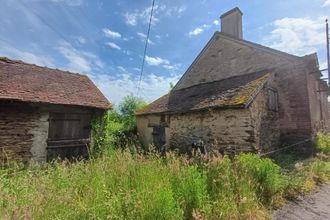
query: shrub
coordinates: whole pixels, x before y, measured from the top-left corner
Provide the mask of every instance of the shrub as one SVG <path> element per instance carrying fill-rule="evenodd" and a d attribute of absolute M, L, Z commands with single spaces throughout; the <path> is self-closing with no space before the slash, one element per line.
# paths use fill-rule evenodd
<path fill-rule="evenodd" d="M 128 148 L 134 149 L 140 147 L 136 132 L 136 120 L 134 114 L 134 112 L 145 106 L 146 102 L 139 98 L 131 95 L 130 96 L 126 96 L 120 104 L 118 110 L 114 109 L 106 112 L 102 115 L 96 116 L 93 120 L 92 124 L 94 149 L 96 153 L 104 151 L 106 147 L 123 148 L 121 149 Z"/>
<path fill-rule="evenodd" d="M 197 166 L 192 165 L 188 165 L 179 171 L 179 172 L 172 172 L 171 180 L 172 184 L 172 189 L 177 202 L 184 212 L 185 219 L 191 219 L 194 211 L 204 215 L 206 213 L 208 213 L 208 208 L 209 196 L 207 191 L 206 176 L 203 172 L 198 170 Z M 177 169 L 172 169 L 174 171 Z"/>
<path fill-rule="evenodd" d="M 249 181 L 251 180 L 255 186 L 257 195 L 261 202 L 268 205 L 272 205 L 274 197 L 280 196 L 283 190 L 284 186 L 284 180 L 281 175 L 281 170 L 279 166 L 274 163 L 268 158 L 262 159 L 257 155 L 253 154 L 241 154 L 236 157 L 237 168 L 238 172 L 237 175 L 242 177 L 245 181 Z"/>
<path fill-rule="evenodd" d="M 321 152 L 327 155 L 329 155 L 330 153 L 330 133 L 325 133 L 327 134 L 322 133 L 318 133 L 316 137 L 315 144 L 316 149 Z"/>

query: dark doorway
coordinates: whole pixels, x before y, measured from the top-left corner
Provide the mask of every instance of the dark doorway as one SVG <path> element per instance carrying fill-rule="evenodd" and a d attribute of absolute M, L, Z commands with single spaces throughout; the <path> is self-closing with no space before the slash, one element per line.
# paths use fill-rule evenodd
<path fill-rule="evenodd" d="M 58 159 L 88 158 L 88 150 L 90 142 L 90 129 L 91 116 L 88 114 L 66 113 L 51 113 L 49 120 L 49 131 L 47 145 L 48 143 L 47 152 L 47 160 L 50 161 L 54 159 Z"/>
<path fill-rule="evenodd" d="M 165 129 L 165 127 L 163 126 L 155 126 L 157 127 L 153 127 L 153 134 L 152 132 L 153 138 L 153 142 L 158 151 L 162 151 L 164 150 L 164 146 L 166 142 Z"/>

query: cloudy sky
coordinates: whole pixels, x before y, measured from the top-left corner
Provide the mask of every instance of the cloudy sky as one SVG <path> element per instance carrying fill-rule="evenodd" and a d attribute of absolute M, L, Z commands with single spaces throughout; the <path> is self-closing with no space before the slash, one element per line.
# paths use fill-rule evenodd
<path fill-rule="evenodd" d="M 12 59 L 19 59 L 29 63 L 87 74 L 113 103 L 118 103 L 125 96 L 129 94 L 137 94 L 137 90 L 144 46 L 151 6 L 151 0 L 0 0 L 0 56 L 5 56 Z M 330 0 L 293 0 L 287 1 L 237 0 L 156 0 L 145 67 L 141 83 L 141 91 L 139 95 L 149 101 L 153 100 L 168 92 L 170 88 L 170 83 L 176 83 L 180 77 L 205 45 L 215 31 L 220 30 L 219 16 L 237 5 L 243 11 L 244 39 L 258 43 L 301 56 L 309 53 L 318 52 L 319 60 L 321 67 L 325 67 L 326 61 L 325 38 L 325 18 L 330 16 Z"/>

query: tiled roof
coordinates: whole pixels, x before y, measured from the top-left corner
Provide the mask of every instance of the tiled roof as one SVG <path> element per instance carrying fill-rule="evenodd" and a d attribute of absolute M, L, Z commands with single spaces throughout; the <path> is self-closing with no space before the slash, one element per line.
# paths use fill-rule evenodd
<path fill-rule="evenodd" d="M 136 112 L 136 115 L 167 113 L 181 113 L 211 108 L 244 108 L 248 106 L 259 92 L 271 74 L 264 71 L 234 77 L 214 82 L 201 84 L 186 88 L 172 91 L 168 94 L 163 96 L 138 112 Z"/>
<path fill-rule="evenodd" d="M 103 109 L 107 109 L 111 107 L 110 103 L 87 76 L 54 69 L 47 68 L 25 63 L 21 61 L 14 61 L 0 56 L 0 100 L 14 100 L 26 102 L 47 103 L 55 104 L 74 105 L 90 107 Z"/>

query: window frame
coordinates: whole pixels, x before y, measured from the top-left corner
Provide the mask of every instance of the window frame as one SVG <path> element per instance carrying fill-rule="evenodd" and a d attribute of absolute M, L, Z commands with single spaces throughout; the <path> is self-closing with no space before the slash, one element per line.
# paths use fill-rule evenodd
<path fill-rule="evenodd" d="M 278 112 L 279 108 L 279 104 L 278 91 L 276 89 L 272 88 L 268 88 L 267 91 L 267 106 L 268 110 L 276 112 Z M 271 103 L 271 94 L 274 100 L 274 104 Z"/>

